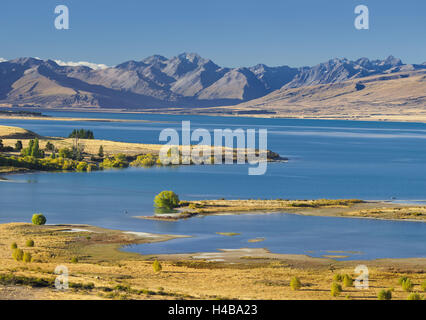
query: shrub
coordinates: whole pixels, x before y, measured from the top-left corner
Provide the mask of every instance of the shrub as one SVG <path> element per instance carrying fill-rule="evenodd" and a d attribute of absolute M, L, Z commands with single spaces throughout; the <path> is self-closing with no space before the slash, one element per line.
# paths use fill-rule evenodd
<path fill-rule="evenodd" d="M 335 274 L 333 278 L 334 281 L 337 282 L 341 282 L 343 279 L 343 275 L 339 274 Z"/>
<path fill-rule="evenodd" d="M 398 279 L 398 284 L 402 286 L 403 282 L 407 280 L 409 278 L 405 276 L 401 277 Z"/>
<path fill-rule="evenodd" d="M 411 280 L 408 277 L 406 280 L 402 282 L 402 289 L 407 292 L 411 292 L 413 288 L 413 284 Z"/>
<path fill-rule="evenodd" d="M 293 277 L 290 282 L 290 286 L 292 290 L 296 291 L 300 289 L 302 285 L 300 279 L 297 277 Z"/>
<path fill-rule="evenodd" d="M 331 294 L 334 298 L 335 297 L 339 296 L 342 291 L 342 289 L 341 285 L 335 282 L 334 282 L 331 287 Z"/>
<path fill-rule="evenodd" d="M 113 156 L 113 158 L 107 158 L 103 160 L 102 165 L 105 168 L 127 168 L 129 165 L 129 163 L 128 163 L 125 155 L 121 153 Z"/>
<path fill-rule="evenodd" d="M 72 263 L 78 263 L 79 261 L 80 260 L 76 257 L 72 257 L 70 261 Z"/>
<path fill-rule="evenodd" d="M 32 255 L 30 253 L 26 252 L 23 255 L 23 256 L 22 260 L 27 263 L 31 262 L 32 260 Z"/>
<path fill-rule="evenodd" d="M 81 172 L 87 171 L 88 165 L 87 163 L 82 161 L 83 162 L 79 162 L 76 168 L 76 171 Z"/>
<path fill-rule="evenodd" d="M 392 292 L 389 288 L 388 290 L 383 289 L 379 291 L 378 296 L 377 295 L 378 300 L 391 300 L 392 298 Z"/>
<path fill-rule="evenodd" d="M 163 209 L 171 209 L 175 208 L 179 206 L 179 198 L 177 194 L 176 194 L 172 191 L 162 191 L 155 197 L 154 201 L 154 205 L 156 208 Z"/>
<path fill-rule="evenodd" d="M 55 151 L 55 147 L 50 141 L 46 143 L 45 149 L 48 151 Z"/>
<path fill-rule="evenodd" d="M 63 148 L 59 149 L 58 153 L 59 157 L 63 158 L 72 159 L 73 155 L 73 153 L 71 149 L 67 148 Z"/>
<path fill-rule="evenodd" d="M 157 260 L 156 259 L 153 263 L 153 268 L 155 272 L 160 272 L 162 269 L 162 267 L 159 261 Z"/>
<path fill-rule="evenodd" d="M 422 290 L 426 292 L 426 279 L 421 285 Z"/>
<path fill-rule="evenodd" d="M 104 152 L 102 144 L 99 148 L 98 152 L 98 156 L 101 158 L 105 157 L 104 156 Z"/>
<path fill-rule="evenodd" d="M 411 293 L 407 298 L 407 300 L 423 300 L 424 296 L 423 298 L 419 293 Z"/>
<path fill-rule="evenodd" d="M 17 249 L 18 247 L 16 242 L 14 242 L 11 244 L 11 249 L 14 250 L 12 249 Z"/>
<path fill-rule="evenodd" d="M 43 225 L 45 224 L 47 220 L 44 215 L 39 213 L 40 214 L 34 214 L 32 217 L 32 223 L 35 225 Z"/>
<path fill-rule="evenodd" d="M 346 287 L 352 287 L 353 285 L 353 281 L 352 277 L 347 274 L 345 274 L 343 278 L 343 285 Z"/>
<path fill-rule="evenodd" d="M 31 239 L 30 239 L 26 241 L 26 246 L 29 247 L 33 247 L 34 245 L 34 241 Z"/>
<path fill-rule="evenodd" d="M 15 150 L 17 151 L 21 151 L 23 148 L 22 141 L 17 141 L 15 145 Z"/>
<path fill-rule="evenodd" d="M 24 253 L 23 250 L 17 248 L 15 249 L 14 249 L 12 253 L 12 257 L 17 261 L 22 261 Z"/>

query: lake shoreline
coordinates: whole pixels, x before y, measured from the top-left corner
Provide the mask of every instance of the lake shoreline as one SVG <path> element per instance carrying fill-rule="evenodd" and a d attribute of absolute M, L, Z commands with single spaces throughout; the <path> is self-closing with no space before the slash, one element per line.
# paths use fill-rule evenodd
<path fill-rule="evenodd" d="M 372 201 L 341 199 L 322 199 L 320 200 L 212 200 L 190 201 L 183 201 L 184 204 L 177 208 L 179 212 L 170 216 L 162 216 L 161 213 L 151 216 L 135 216 L 135 218 L 164 221 L 175 221 L 200 216 L 221 215 L 258 214 L 258 215 L 267 214 L 282 213 L 309 216 L 316 216 L 370 219 L 392 221 L 426 222 L 426 206 L 415 206 L 409 203 L 399 204 L 383 201 Z M 332 204 L 337 201 L 341 203 Z M 327 202 L 331 203 L 329 206 Z"/>

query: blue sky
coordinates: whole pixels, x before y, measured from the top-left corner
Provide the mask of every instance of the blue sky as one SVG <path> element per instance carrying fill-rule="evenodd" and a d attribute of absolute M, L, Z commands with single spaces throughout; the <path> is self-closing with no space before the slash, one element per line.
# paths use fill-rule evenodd
<path fill-rule="evenodd" d="M 248 66 L 257 64 L 302 66 L 316 64 L 334 57 L 345 57 L 351 59 L 362 57 L 383 58 L 391 54 L 400 58 L 407 63 L 422 63 L 426 61 L 426 0 L 278 0 L 216 0 L 212 1 L 194 0 L 158 0 L 154 1 L 138 0 L 55 0 L 2 0 L 0 15 L 0 57 L 8 59 L 24 56 L 59 59 L 66 61 L 88 61 L 113 65 L 132 59 L 139 60 L 154 53 L 169 57 L 185 52 L 195 52 L 214 61 L 219 65 L 231 67 Z M 354 28 L 354 8 L 361 4 L 368 5 L 370 12 L 370 30 L 359 31 Z M 55 30 L 54 25 L 54 7 L 61 4 L 68 5 L 70 12 L 70 30 Z"/>

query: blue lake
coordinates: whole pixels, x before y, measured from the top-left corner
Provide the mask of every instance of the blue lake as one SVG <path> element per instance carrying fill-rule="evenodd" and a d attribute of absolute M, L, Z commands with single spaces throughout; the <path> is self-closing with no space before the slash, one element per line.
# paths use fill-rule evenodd
<path fill-rule="evenodd" d="M 132 218 L 137 215 L 149 215 L 153 213 L 152 200 L 157 193 L 166 189 L 174 190 L 183 199 L 287 198 L 292 199 L 334 198 L 389 199 L 393 197 L 402 201 L 422 201 L 426 199 L 426 124 L 313 120 L 154 115 L 63 112 L 44 112 L 53 116 L 143 119 L 154 121 L 147 123 L 133 123 L 31 120 L 0 120 L 0 124 L 22 127 L 47 136 L 66 136 L 75 128 L 93 129 L 96 138 L 130 142 L 157 143 L 160 131 L 164 128 L 180 128 L 182 120 L 191 120 L 191 129 L 202 128 L 212 130 L 218 128 L 268 128 L 268 148 L 291 160 L 286 163 L 270 163 L 264 176 L 248 176 L 248 165 L 185 166 L 170 168 L 135 168 L 89 173 L 38 173 L 9 176 L 13 182 L 0 182 L 0 222 L 28 221 L 33 212 L 43 212 L 48 218 L 48 223 L 84 223 L 125 230 L 160 233 L 192 235 L 193 238 L 175 240 L 161 243 L 135 246 L 127 249 L 143 253 L 174 253 L 212 251 L 222 248 L 263 247 L 278 253 L 299 253 L 320 256 L 330 251 L 356 251 L 361 253 L 352 255 L 351 259 L 426 257 L 426 223 L 379 221 L 375 220 L 300 216 L 285 214 L 219 216 L 200 217 L 178 222 L 151 221 Z M 241 236 L 229 237 L 218 235 L 215 232 L 239 232 Z M 246 240 L 258 237 L 266 238 L 264 242 L 250 243 Z"/>

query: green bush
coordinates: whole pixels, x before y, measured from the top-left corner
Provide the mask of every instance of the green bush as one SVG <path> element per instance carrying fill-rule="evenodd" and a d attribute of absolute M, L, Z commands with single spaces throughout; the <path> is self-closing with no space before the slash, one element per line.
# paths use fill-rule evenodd
<path fill-rule="evenodd" d="M 290 282 L 290 286 L 292 290 L 296 291 L 300 289 L 302 285 L 300 279 L 297 277 L 293 277 Z"/>
<path fill-rule="evenodd" d="M 426 292 L 426 280 L 423 282 L 422 282 L 421 286 L 422 290 Z"/>
<path fill-rule="evenodd" d="M 343 278 L 343 285 L 346 287 L 352 287 L 353 285 L 353 281 L 352 277 L 347 274 L 345 274 Z"/>
<path fill-rule="evenodd" d="M 17 151 L 21 151 L 23 148 L 22 141 L 17 141 L 15 145 L 15 150 Z"/>
<path fill-rule="evenodd" d="M 45 224 L 47 220 L 45 216 L 44 215 L 39 213 L 40 214 L 34 214 L 32 217 L 32 223 L 35 225 L 43 225 Z"/>
<path fill-rule="evenodd" d="M 157 260 L 156 259 L 153 263 L 153 268 L 155 272 L 160 272 L 162 269 L 162 267 L 159 261 Z"/>
<path fill-rule="evenodd" d="M 12 257 L 17 261 L 22 261 L 24 254 L 23 250 L 21 249 L 15 248 L 17 249 L 14 249 L 12 253 Z"/>
<path fill-rule="evenodd" d="M 335 297 L 339 296 L 342 291 L 342 289 L 341 285 L 335 282 L 334 282 L 331 287 L 331 294 L 334 298 Z"/>
<path fill-rule="evenodd" d="M 411 292 L 413 288 L 413 286 L 414 286 L 412 282 L 408 277 L 406 280 L 402 282 L 402 289 L 407 292 Z"/>
<path fill-rule="evenodd" d="M 341 282 L 343 279 L 343 275 L 339 274 L 335 274 L 333 278 L 334 281 L 337 282 Z"/>
<path fill-rule="evenodd" d="M 31 262 L 32 260 L 32 255 L 30 253 L 26 252 L 23 255 L 23 256 L 22 260 L 27 263 Z"/>
<path fill-rule="evenodd" d="M 79 262 L 79 259 L 76 257 L 72 257 L 70 261 L 71 263 L 75 263 L 74 264 Z"/>
<path fill-rule="evenodd" d="M 129 163 L 128 163 L 125 155 L 121 153 L 115 155 L 111 158 L 107 158 L 103 160 L 102 165 L 105 168 L 127 168 L 129 165 Z"/>
<path fill-rule="evenodd" d="M 154 201 L 154 205 L 156 208 L 163 209 L 170 209 L 170 210 L 179 206 L 179 198 L 177 194 L 176 194 L 172 191 L 162 191 L 155 197 Z"/>
<path fill-rule="evenodd" d="M 12 249 L 17 249 L 18 247 L 16 242 L 14 242 L 11 244 L 11 249 L 14 250 Z"/>
<path fill-rule="evenodd" d="M 34 245 L 34 241 L 31 239 L 30 239 L 26 241 L 26 246 L 29 247 L 33 247 Z"/>
<path fill-rule="evenodd" d="M 405 276 L 403 276 L 398 279 L 398 284 L 402 286 L 403 282 L 409 278 Z"/>
<path fill-rule="evenodd" d="M 411 293 L 407 298 L 407 300 L 422 300 L 425 298 L 423 297 L 418 293 Z"/>
<path fill-rule="evenodd" d="M 388 290 L 383 289 L 381 290 L 380 290 L 377 297 L 378 297 L 378 300 L 391 300 L 392 298 L 392 292 L 389 288 Z"/>

